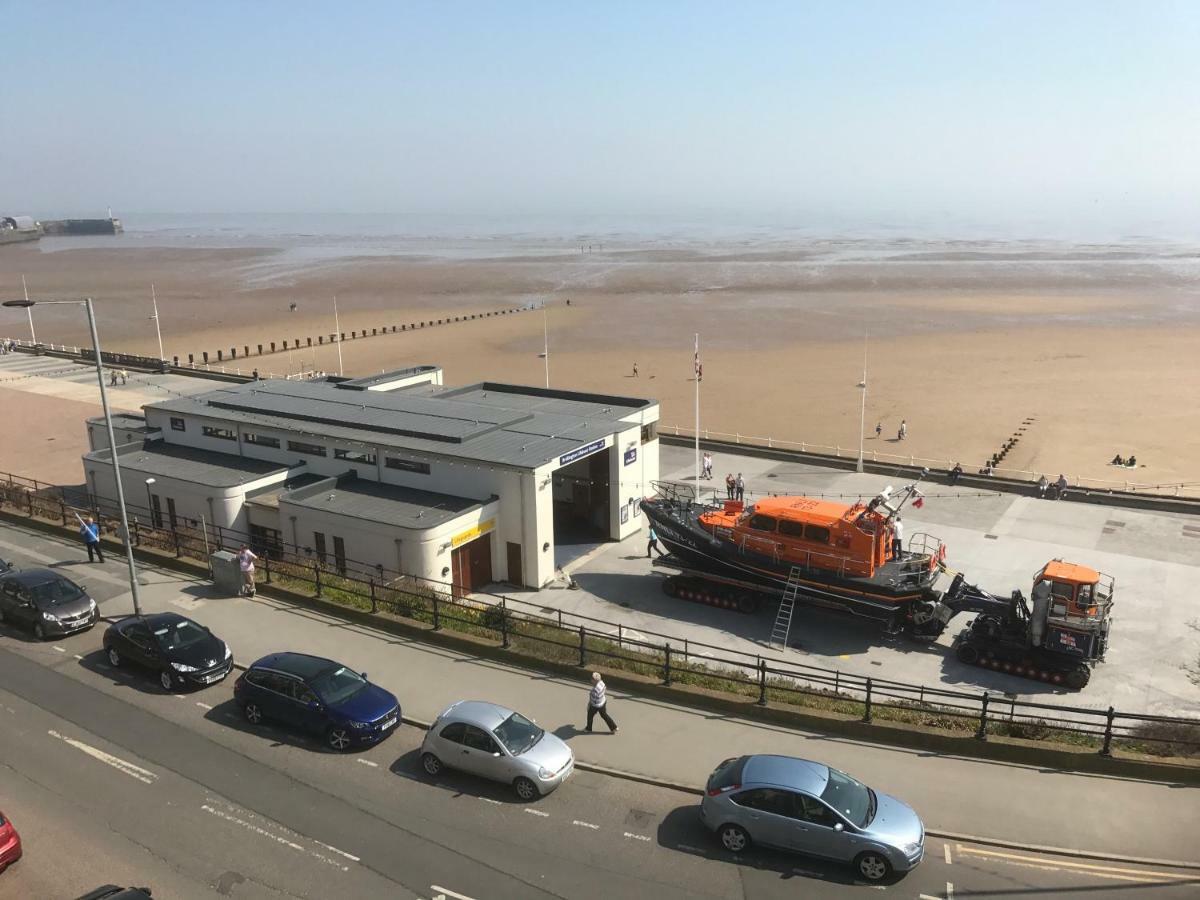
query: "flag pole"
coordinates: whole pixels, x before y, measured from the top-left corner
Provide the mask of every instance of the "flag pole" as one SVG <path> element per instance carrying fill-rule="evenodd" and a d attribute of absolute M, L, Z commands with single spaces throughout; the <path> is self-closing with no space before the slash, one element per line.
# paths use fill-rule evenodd
<path fill-rule="evenodd" d="M 153 316 L 156 326 L 156 332 L 160 354 L 160 361 L 165 361 L 164 351 L 163 347 L 159 317 L 157 309 L 155 284 L 151 283 L 152 291 Z"/>
<path fill-rule="evenodd" d="M 28 317 L 29 325 L 31 333 L 31 341 L 34 345 L 37 343 L 32 314 L 32 305 L 26 306 Z M 22 274 L 22 282 L 25 302 L 28 302 L 29 298 L 25 276 Z"/>
<path fill-rule="evenodd" d="M 341 341 L 340 322 L 338 312 L 336 295 L 333 295 L 333 308 L 335 319 L 335 342 L 337 346 L 338 360 L 338 372 L 339 376 L 344 376 L 343 367 Z"/>
<path fill-rule="evenodd" d="M 694 466 L 697 500 L 700 495 L 700 437 L 700 374 L 699 351 L 699 336 L 696 332 L 695 339 L 694 374 L 695 384 L 695 427 L 694 450 Z"/>

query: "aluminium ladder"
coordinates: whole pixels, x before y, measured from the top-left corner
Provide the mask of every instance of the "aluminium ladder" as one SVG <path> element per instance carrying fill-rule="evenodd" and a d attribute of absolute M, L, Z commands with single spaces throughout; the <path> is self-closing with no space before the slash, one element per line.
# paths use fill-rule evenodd
<path fill-rule="evenodd" d="M 786 649 L 798 590 L 798 581 L 801 571 L 800 567 L 793 566 L 790 571 L 789 578 L 783 594 L 769 641 L 769 646 L 773 646 L 777 641 L 782 649 Z"/>

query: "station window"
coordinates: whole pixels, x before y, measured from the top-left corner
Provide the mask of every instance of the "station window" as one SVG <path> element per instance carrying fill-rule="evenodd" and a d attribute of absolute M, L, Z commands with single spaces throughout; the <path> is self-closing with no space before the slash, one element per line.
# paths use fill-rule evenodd
<path fill-rule="evenodd" d="M 307 455 L 320 456 L 327 456 L 327 450 L 324 446 L 289 440 L 288 445 L 289 451 L 295 452 Z"/>
<path fill-rule="evenodd" d="M 206 437 L 215 438 L 225 440 L 236 440 L 238 435 L 231 429 L 212 426 L 202 426 L 202 434 Z"/>
<path fill-rule="evenodd" d="M 170 426 L 172 430 L 179 431 L 186 431 L 186 424 L 184 419 L 180 417 L 170 417 Z"/>
<path fill-rule="evenodd" d="M 428 475 L 430 472 L 430 464 L 423 462 L 388 456 L 385 459 L 385 466 L 388 468 Z"/>
<path fill-rule="evenodd" d="M 656 421 L 641 426 L 641 443 L 645 444 L 658 438 L 658 422 Z"/>
<path fill-rule="evenodd" d="M 750 518 L 749 527 L 755 530 L 773 532 L 776 530 L 777 520 L 773 517 L 761 514 L 756 514 Z"/>
<path fill-rule="evenodd" d="M 334 448 L 334 457 L 336 459 L 374 465 L 377 458 L 374 452 L 362 450 L 353 450 Z"/>
<path fill-rule="evenodd" d="M 272 448 L 280 448 L 280 438 L 251 433 L 244 433 L 242 438 L 245 443 Z"/>

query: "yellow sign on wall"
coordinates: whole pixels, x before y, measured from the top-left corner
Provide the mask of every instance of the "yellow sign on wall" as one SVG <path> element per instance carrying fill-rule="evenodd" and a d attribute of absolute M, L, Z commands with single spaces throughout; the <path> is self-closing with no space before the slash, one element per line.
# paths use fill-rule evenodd
<path fill-rule="evenodd" d="M 479 523 L 459 533 L 451 538 L 451 543 L 452 547 L 457 547 L 493 530 L 495 525 L 495 518 L 493 518 Z"/>

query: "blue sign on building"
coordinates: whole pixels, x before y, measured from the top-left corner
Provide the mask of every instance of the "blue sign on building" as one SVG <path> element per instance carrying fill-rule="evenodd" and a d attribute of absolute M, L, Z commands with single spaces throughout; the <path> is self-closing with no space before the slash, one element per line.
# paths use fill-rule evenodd
<path fill-rule="evenodd" d="M 561 456 L 559 460 L 560 465 L 566 465 L 590 455 L 604 448 L 605 444 L 605 439 L 599 439 Z"/>
<path fill-rule="evenodd" d="M 628 449 L 624 453 L 624 465 L 629 465 L 637 461 L 637 447 Z"/>

